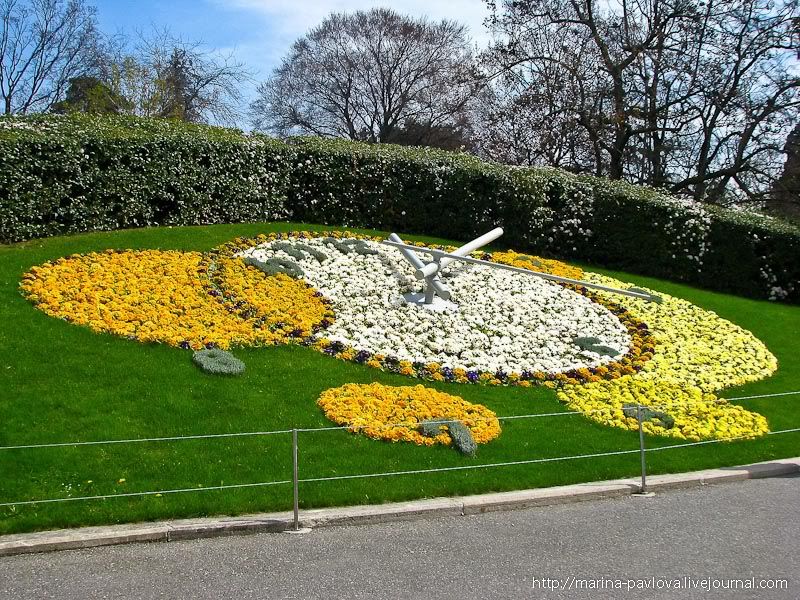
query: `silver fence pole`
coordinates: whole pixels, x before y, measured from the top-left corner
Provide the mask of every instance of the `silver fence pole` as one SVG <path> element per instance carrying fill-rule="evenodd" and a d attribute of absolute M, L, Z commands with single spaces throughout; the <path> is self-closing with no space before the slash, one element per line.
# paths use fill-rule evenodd
<path fill-rule="evenodd" d="M 640 494 L 647 494 L 646 479 L 646 465 L 645 450 L 643 429 L 642 406 L 637 404 L 637 416 L 639 435 L 640 448 L 641 466 L 641 485 Z"/>
<path fill-rule="evenodd" d="M 298 470 L 298 431 L 295 427 L 292 431 L 293 461 L 293 514 L 294 512 L 293 529 L 297 532 L 299 529 L 299 493 Z"/>

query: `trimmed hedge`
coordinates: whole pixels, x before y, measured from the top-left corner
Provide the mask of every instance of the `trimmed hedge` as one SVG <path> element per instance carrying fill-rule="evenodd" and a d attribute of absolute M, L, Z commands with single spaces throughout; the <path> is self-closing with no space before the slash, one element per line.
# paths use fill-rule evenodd
<path fill-rule="evenodd" d="M 155 225 L 182 225 L 277 219 L 285 217 L 286 193 L 289 184 L 291 151 L 284 144 L 264 137 L 250 140 L 238 132 L 153 119 L 37 116 L 20 119 L 0 119 L 0 241 L 7 242 L 60 234 Z"/>
<path fill-rule="evenodd" d="M 499 224 L 506 230 L 500 244 L 563 258 L 571 258 L 631 272 L 682 281 L 740 295 L 800 302 L 800 229 L 775 219 L 688 202 L 645 187 L 588 176 L 578 176 L 555 169 L 522 169 L 484 162 L 472 156 L 424 149 L 305 138 L 290 141 L 298 156 L 289 197 L 293 221 L 405 231 L 466 241 Z"/>
<path fill-rule="evenodd" d="M 524 169 L 484 162 L 469 155 L 425 149 L 303 138 L 285 142 L 232 130 L 135 117 L 39 116 L 0 119 L 0 241 L 7 243 L 42 236 L 142 226 L 283 220 L 394 230 L 466 240 L 500 224 L 505 230 L 502 245 L 690 283 L 736 294 L 800 302 L 800 229 L 777 220 L 685 202 L 652 189 L 549 169 Z"/>

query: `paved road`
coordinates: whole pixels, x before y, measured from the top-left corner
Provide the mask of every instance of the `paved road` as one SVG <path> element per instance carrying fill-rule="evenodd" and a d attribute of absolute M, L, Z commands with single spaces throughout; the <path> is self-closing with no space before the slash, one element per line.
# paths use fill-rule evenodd
<path fill-rule="evenodd" d="M 0 559 L 0 599 L 54 598 L 183 598 L 202 599 L 299 598 L 636 598 L 800 598 L 800 493 L 800 477 L 786 477 L 667 492 L 652 498 L 626 498 L 476 516 L 317 530 L 304 535 L 267 534 L 167 543 L 131 545 Z M 788 590 L 719 591 L 610 590 L 611 579 L 683 578 L 788 578 Z M 532 578 L 570 578 L 588 578 L 607 589 L 562 591 L 545 589 Z"/>

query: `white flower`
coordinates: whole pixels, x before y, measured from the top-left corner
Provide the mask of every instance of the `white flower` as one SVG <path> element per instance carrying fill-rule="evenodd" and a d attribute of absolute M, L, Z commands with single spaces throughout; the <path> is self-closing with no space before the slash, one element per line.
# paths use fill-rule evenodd
<path fill-rule="evenodd" d="M 467 370 L 516 372 L 529 371 L 561 372 L 576 368 L 597 366 L 627 352 L 631 341 L 626 329 L 609 310 L 581 295 L 537 277 L 481 266 L 452 264 L 442 276 L 450 291 L 457 310 L 437 312 L 407 304 L 401 295 L 407 291 L 421 291 L 421 284 L 413 278 L 413 270 L 396 249 L 373 242 L 364 242 L 375 254 L 362 255 L 355 251 L 343 252 L 321 238 L 287 241 L 312 246 L 329 257 L 321 263 L 310 255 L 297 259 L 274 247 L 281 243 L 271 242 L 241 253 L 264 261 L 274 256 L 295 261 L 303 271 L 305 280 L 332 302 L 335 318 L 333 325 L 317 335 L 355 348 L 404 360 L 442 364 Z M 593 337 L 619 352 L 615 357 L 583 351 L 574 343 L 575 337 Z"/>

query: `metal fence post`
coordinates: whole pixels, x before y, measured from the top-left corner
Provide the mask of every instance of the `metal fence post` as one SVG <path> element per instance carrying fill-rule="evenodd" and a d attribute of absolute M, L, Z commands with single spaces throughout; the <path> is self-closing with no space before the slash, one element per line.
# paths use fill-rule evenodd
<path fill-rule="evenodd" d="M 293 463 L 293 510 L 294 514 L 293 527 L 294 531 L 299 531 L 299 494 L 298 471 L 298 431 L 295 427 L 292 431 Z"/>
<path fill-rule="evenodd" d="M 641 466 L 641 485 L 640 494 L 647 494 L 646 479 L 646 465 L 645 450 L 643 428 L 642 408 L 641 405 L 637 404 L 637 416 L 639 435 L 640 448 Z"/>

